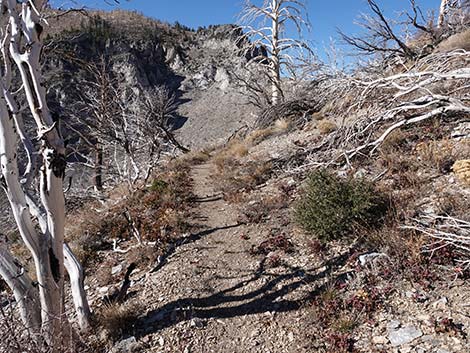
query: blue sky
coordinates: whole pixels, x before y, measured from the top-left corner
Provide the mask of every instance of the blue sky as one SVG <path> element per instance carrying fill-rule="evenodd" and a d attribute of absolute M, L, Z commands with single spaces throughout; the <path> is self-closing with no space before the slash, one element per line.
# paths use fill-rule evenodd
<path fill-rule="evenodd" d="M 109 9 L 120 8 L 138 11 L 148 16 L 172 23 L 176 21 L 188 26 L 195 28 L 212 24 L 234 23 L 241 8 L 243 0 L 120 0 L 121 4 L 116 6 L 106 5 L 106 1 L 110 2 L 113 0 L 51 0 L 54 6 L 68 7 L 73 3 L 92 8 Z M 358 32 L 358 27 L 354 25 L 354 21 L 361 12 L 367 12 L 366 0 L 306 0 L 309 15 L 312 26 L 312 32 L 303 35 L 319 49 L 329 43 L 331 38 L 337 37 L 336 28 L 340 28 L 347 33 L 353 33 Z M 402 11 L 408 8 L 409 0 L 377 0 L 388 16 L 393 17 Z M 425 14 L 432 9 L 437 10 L 441 0 L 415 0 Z M 259 2 L 263 0 L 253 0 Z"/>

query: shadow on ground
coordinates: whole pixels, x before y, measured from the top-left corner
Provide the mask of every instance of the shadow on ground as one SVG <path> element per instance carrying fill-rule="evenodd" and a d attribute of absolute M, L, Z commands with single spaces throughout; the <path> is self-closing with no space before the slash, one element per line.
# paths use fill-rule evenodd
<path fill-rule="evenodd" d="M 183 321 L 195 318 L 207 319 L 211 318 L 222 319 L 267 312 L 286 312 L 296 310 L 310 301 L 339 280 L 342 276 L 334 277 L 320 285 L 313 291 L 299 299 L 292 300 L 282 299 L 286 295 L 295 291 L 306 285 L 314 283 L 328 277 L 334 270 L 345 265 L 345 264 L 355 249 L 351 249 L 328 261 L 322 266 L 307 272 L 299 268 L 294 267 L 288 268 L 287 273 L 276 275 L 266 273 L 265 260 L 261 261 L 259 266 L 253 273 L 250 279 L 241 281 L 230 288 L 205 297 L 187 297 L 169 303 L 148 313 L 145 317 L 141 318 L 136 326 L 142 335 L 154 333 Z M 264 276 L 275 277 L 256 289 L 244 294 L 234 294 L 235 291 L 241 290 L 250 283 L 258 280 Z M 283 281 L 289 281 L 290 283 L 280 286 Z"/>

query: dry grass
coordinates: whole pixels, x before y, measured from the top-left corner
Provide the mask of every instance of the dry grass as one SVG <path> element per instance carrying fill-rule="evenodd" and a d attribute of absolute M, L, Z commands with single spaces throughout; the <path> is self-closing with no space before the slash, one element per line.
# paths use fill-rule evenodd
<path fill-rule="evenodd" d="M 318 121 L 325 120 L 325 115 L 321 112 L 316 112 L 312 114 L 312 120 Z"/>
<path fill-rule="evenodd" d="M 123 335 L 131 333 L 138 318 L 142 314 L 143 308 L 142 304 L 136 301 L 129 301 L 131 302 L 107 304 L 103 306 L 99 311 L 97 316 L 99 324 L 106 332 L 109 338 L 113 339 L 117 339 Z"/>
<path fill-rule="evenodd" d="M 414 149 L 420 163 L 423 167 L 432 169 L 440 172 L 446 174 L 452 171 L 454 163 L 460 160 L 468 159 L 470 155 L 470 139 L 457 140 L 453 139 L 443 138 L 444 139 L 429 140 L 418 143 Z M 459 171 L 457 174 L 461 175 Z"/>
<path fill-rule="evenodd" d="M 99 208 L 94 205 L 90 205 L 76 213 L 69 215 L 67 224 L 66 237 L 74 251 L 86 267 L 98 259 L 98 250 L 109 248 L 111 239 L 128 240 L 133 240 L 137 229 L 143 241 L 154 241 L 156 244 L 153 250 L 157 254 L 165 250 L 168 242 L 175 237 L 187 231 L 190 226 L 187 221 L 190 217 L 193 198 L 192 189 L 192 181 L 189 174 L 189 165 L 181 161 L 174 161 L 166 169 L 153 177 L 152 183 L 132 192 L 123 187 L 117 188 L 110 193 L 110 198 L 106 205 Z"/>
<path fill-rule="evenodd" d="M 274 125 L 265 129 L 258 129 L 253 131 L 246 137 L 245 141 L 248 145 L 252 146 L 260 143 L 270 137 L 275 136 L 282 134 L 286 132 L 291 128 L 291 122 L 287 119 L 279 119 L 275 121 Z"/>
<path fill-rule="evenodd" d="M 85 267 L 97 259 L 97 252 L 103 245 L 105 234 L 102 233 L 103 213 L 98 211 L 99 209 L 97 204 L 92 203 L 85 205 L 87 206 L 74 213 L 67 216 L 65 235 L 70 247 L 75 255 L 81 263 Z"/>
<path fill-rule="evenodd" d="M 456 161 L 452 167 L 453 172 L 454 172 L 459 180 L 464 184 L 468 186 L 470 186 L 470 159 L 466 159 L 468 160 L 460 160 Z"/>
<path fill-rule="evenodd" d="M 197 151 L 191 152 L 181 157 L 181 159 L 191 165 L 197 165 L 202 164 L 208 161 L 211 157 L 211 155 L 209 151 L 203 150 L 199 150 L 201 151 Z"/>
<path fill-rule="evenodd" d="M 216 186 L 223 194 L 225 199 L 232 202 L 238 202 L 243 201 L 242 193 L 252 191 L 256 187 L 270 178 L 272 166 L 269 162 L 256 161 L 251 161 L 243 163 L 233 158 L 229 159 L 219 159 L 215 161 L 216 165 L 216 170 L 215 174 Z"/>
<path fill-rule="evenodd" d="M 336 130 L 337 129 L 337 125 L 333 122 L 329 120 L 324 119 L 319 121 L 318 120 L 317 127 L 318 129 L 321 134 L 325 135 L 330 133 Z"/>
<path fill-rule="evenodd" d="M 238 139 L 232 141 L 225 147 L 216 152 L 212 158 L 213 162 L 216 167 L 218 172 L 223 172 L 226 168 L 230 168 L 231 165 L 237 164 L 237 160 L 245 156 L 249 153 L 249 149 L 247 144 L 243 141 Z"/>
<path fill-rule="evenodd" d="M 463 49 L 469 51 L 470 49 L 470 28 L 464 31 L 451 36 L 443 41 L 437 46 L 436 51 L 439 52 L 449 52 L 458 49 Z"/>

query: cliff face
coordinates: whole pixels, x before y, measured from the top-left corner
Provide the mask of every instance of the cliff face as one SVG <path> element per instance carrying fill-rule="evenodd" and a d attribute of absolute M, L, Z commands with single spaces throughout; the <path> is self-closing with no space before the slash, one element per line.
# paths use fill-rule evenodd
<path fill-rule="evenodd" d="M 75 123 L 74 116 L 84 114 L 83 92 L 95 78 L 88 72 L 91 66 L 99 67 L 102 60 L 106 63 L 105 68 L 116 80 L 121 92 L 132 92 L 134 98 L 130 100 L 130 104 L 147 88 L 166 85 L 179 99 L 178 113 L 181 118 L 173 127 L 177 138 L 182 144 L 191 148 L 200 148 L 208 144 L 223 142 L 250 117 L 249 108 L 245 104 L 233 77 L 233 73 L 243 71 L 243 64 L 247 59 L 238 51 L 244 44 L 240 29 L 233 25 L 212 26 L 195 31 L 180 25 L 171 25 L 154 20 L 133 12 L 120 11 L 106 12 L 90 12 L 86 15 L 77 12 L 63 13 L 52 11 L 48 20 L 50 25 L 47 29 L 43 57 L 43 71 L 51 110 L 55 116 L 66 122 L 60 126 L 66 131 L 65 136 L 73 149 L 81 149 L 81 139 L 66 127 L 67 123 Z M 1 226 L 12 225 L 6 199 L 2 193 L 0 200 L 0 222 Z M 80 172 L 89 181 L 88 172 Z"/>
<path fill-rule="evenodd" d="M 63 106 L 73 106 L 79 97 L 77 95 L 83 88 L 80 83 L 89 78 L 86 71 L 86 65 L 100 62 L 104 57 L 108 65 L 107 69 L 119 79 L 120 85 L 137 94 L 148 87 L 163 85 L 168 87 L 180 97 L 179 113 L 182 118 L 176 133 L 183 143 L 191 147 L 201 147 L 206 144 L 221 142 L 248 119 L 249 115 L 232 75 L 242 70 L 247 58 L 240 54 L 239 49 L 245 44 L 241 37 L 241 30 L 233 25 L 212 26 L 194 31 L 179 25 L 173 26 L 133 13 L 120 11 L 110 13 L 98 12 L 89 14 L 87 18 L 73 12 L 52 21 L 45 53 L 45 68 L 52 105 L 61 110 Z M 72 24 L 68 29 L 61 28 L 62 21 L 67 21 Z"/>

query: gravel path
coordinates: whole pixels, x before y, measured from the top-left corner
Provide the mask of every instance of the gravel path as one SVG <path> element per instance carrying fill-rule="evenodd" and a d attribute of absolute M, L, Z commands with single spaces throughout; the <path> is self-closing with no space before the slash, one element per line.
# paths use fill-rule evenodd
<path fill-rule="evenodd" d="M 261 259 L 250 254 L 251 241 L 255 243 L 260 239 L 253 238 L 248 242 L 240 236 L 246 232 L 256 235 L 256 230 L 237 223 L 237 211 L 214 192 L 210 165 L 201 165 L 194 168 L 193 175 L 198 203 L 198 219 L 206 227 L 202 232 L 188 237 L 185 244 L 178 247 L 162 268 L 147 279 L 143 300 L 148 303 L 154 303 L 143 320 L 145 330 L 142 339 L 152 347 L 151 352 L 303 352 L 302 344 L 296 342 L 295 322 L 299 322 L 299 306 L 302 283 L 296 271 L 285 269 L 265 269 Z"/>

